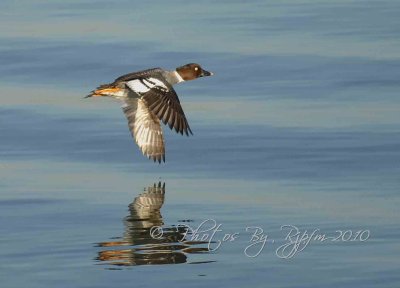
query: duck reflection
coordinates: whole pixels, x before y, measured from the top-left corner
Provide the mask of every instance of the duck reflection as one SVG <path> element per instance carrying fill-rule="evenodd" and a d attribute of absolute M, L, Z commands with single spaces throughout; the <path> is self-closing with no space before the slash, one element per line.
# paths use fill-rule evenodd
<path fill-rule="evenodd" d="M 163 219 L 160 210 L 164 203 L 165 195 L 165 184 L 160 182 L 147 188 L 144 192 L 137 196 L 129 206 L 130 215 L 124 219 L 125 229 L 124 236 L 118 240 L 98 243 L 99 247 L 117 247 L 130 246 L 130 249 L 109 249 L 100 251 L 96 260 L 105 261 L 109 264 L 120 266 L 147 265 L 160 264 L 175 264 L 187 262 L 188 254 L 209 252 L 208 243 L 195 241 L 186 241 L 185 236 L 188 228 L 184 226 L 164 226 Z M 162 227 L 163 233 L 154 237 L 154 227 Z"/>

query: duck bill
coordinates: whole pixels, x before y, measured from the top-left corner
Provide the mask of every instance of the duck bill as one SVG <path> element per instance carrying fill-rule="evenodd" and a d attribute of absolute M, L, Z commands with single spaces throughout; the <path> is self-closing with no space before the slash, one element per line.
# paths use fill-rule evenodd
<path fill-rule="evenodd" d="M 210 76 L 214 75 L 214 73 L 204 70 L 202 70 L 202 74 L 199 76 L 203 77 Z"/>

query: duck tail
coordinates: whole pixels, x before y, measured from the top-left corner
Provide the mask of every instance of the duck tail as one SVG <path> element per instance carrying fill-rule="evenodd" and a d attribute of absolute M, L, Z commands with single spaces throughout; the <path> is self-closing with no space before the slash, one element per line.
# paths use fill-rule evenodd
<path fill-rule="evenodd" d="M 99 86 L 94 90 L 93 90 L 87 95 L 83 98 L 87 98 L 95 96 L 104 96 L 108 94 L 109 91 L 110 93 L 112 89 L 115 89 L 112 84 L 102 84 Z"/>

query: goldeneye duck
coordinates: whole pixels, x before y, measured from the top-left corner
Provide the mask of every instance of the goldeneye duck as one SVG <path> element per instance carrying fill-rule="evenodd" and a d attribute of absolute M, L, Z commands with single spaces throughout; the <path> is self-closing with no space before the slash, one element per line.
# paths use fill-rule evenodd
<path fill-rule="evenodd" d="M 124 103 L 122 108 L 128 120 L 128 125 L 132 135 L 143 154 L 155 162 L 165 162 L 165 147 L 163 133 L 160 123 L 161 121 L 172 129 L 179 133 L 188 135 L 193 134 L 180 103 L 178 96 L 172 86 L 179 83 L 207 76 L 211 76 L 214 74 L 203 69 L 199 64 L 194 63 L 190 63 L 179 67 L 171 71 L 158 68 L 154 68 L 136 72 L 129 73 L 119 77 L 113 83 L 100 85 L 97 89 L 92 91 L 85 98 L 91 97 L 104 96 L 112 97 L 120 100 Z"/>

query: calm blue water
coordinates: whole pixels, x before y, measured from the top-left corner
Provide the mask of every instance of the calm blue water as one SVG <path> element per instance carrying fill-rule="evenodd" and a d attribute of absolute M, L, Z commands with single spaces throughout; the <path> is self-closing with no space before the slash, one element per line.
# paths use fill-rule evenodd
<path fill-rule="evenodd" d="M 1 287 L 155 287 L 159 285 L 179 287 L 374 287 L 399 287 L 400 193 L 400 81 L 400 3 L 396 1 L 254 1 L 247 3 L 240 1 L 151 1 L 21 1 L 3 0 L 0 4 L 0 278 Z M 158 66 L 170 69 L 189 62 L 199 62 L 216 76 L 183 84 L 176 87 L 194 133 L 194 137 L 182 137 L 166 129 L 167 164 L 156 165 L 142 157 L 131 137 L 118 103 L 109 99 L 82 99 L 88 91 L 127 72 Z M 326 235 L 331 240 L 303 240 L 294 256 L 280 249 L 296 240 L 294 227 L 302 234 Z M 256 227 L 268 237 L 264 245 L 250 241 Z M 163 229 L 164 235 L 150 235 L 157 225 Z M 291 225 L 293 234 L 287 238 L 289 230 L 282 225 Z M 165 188 L 154 188 L 160 182 Z"/>

